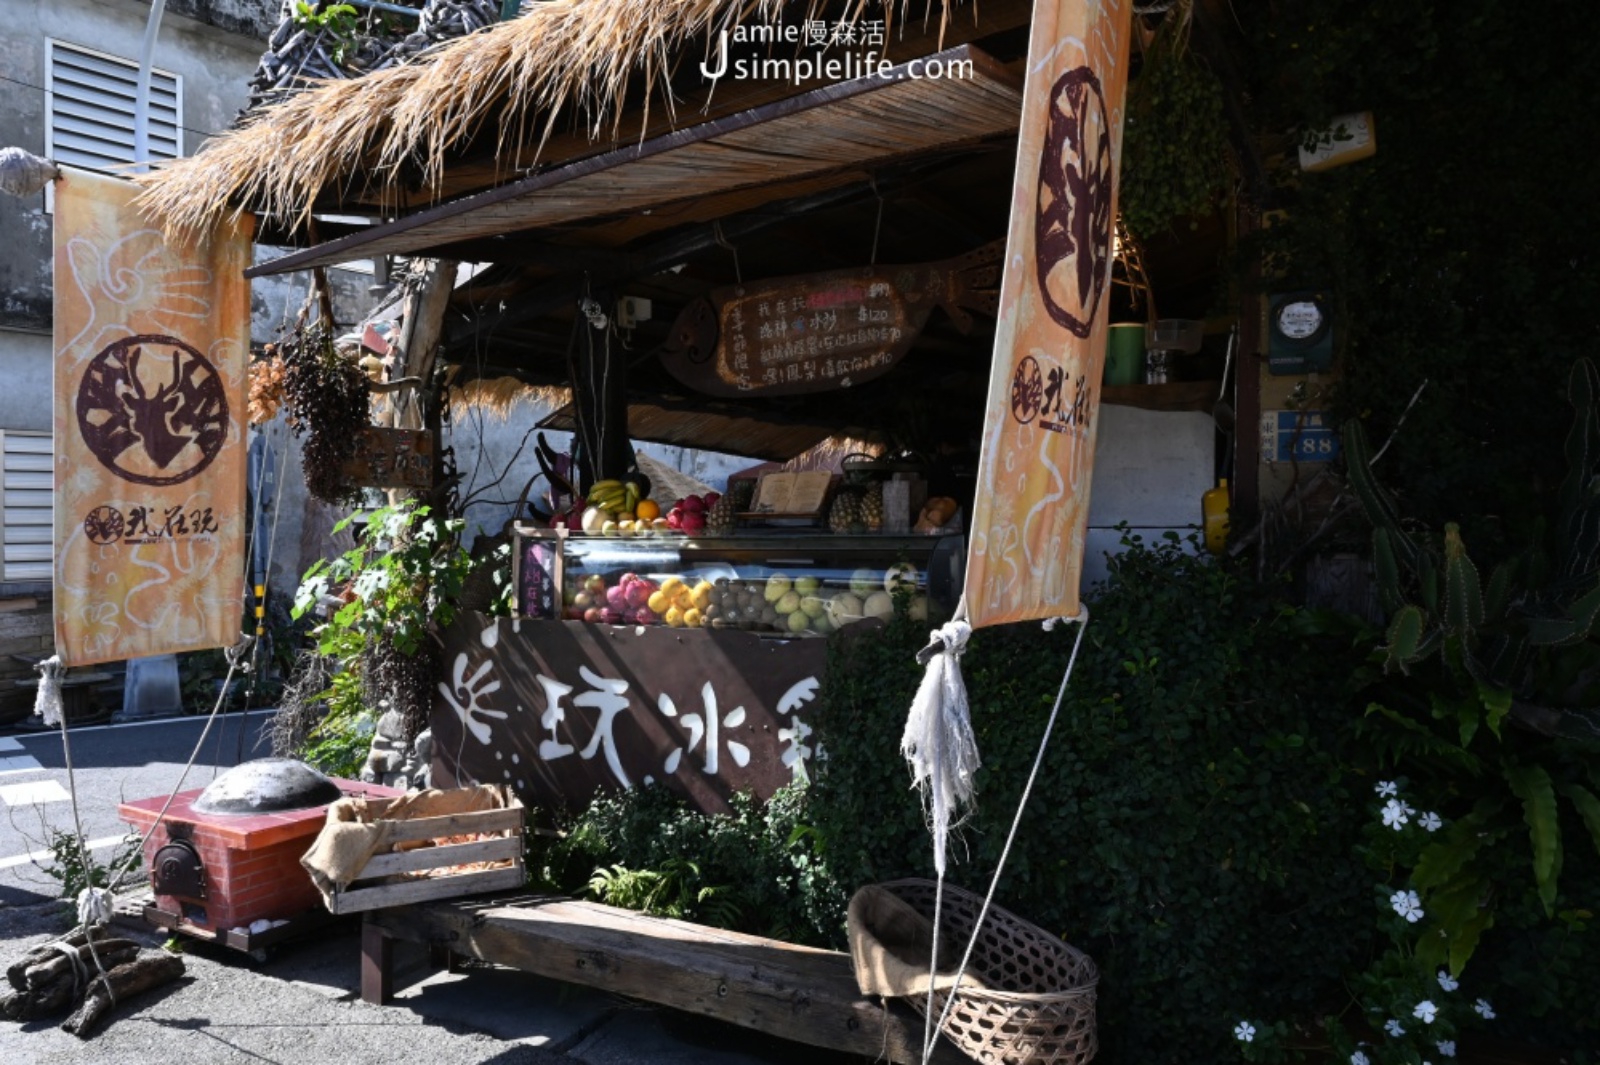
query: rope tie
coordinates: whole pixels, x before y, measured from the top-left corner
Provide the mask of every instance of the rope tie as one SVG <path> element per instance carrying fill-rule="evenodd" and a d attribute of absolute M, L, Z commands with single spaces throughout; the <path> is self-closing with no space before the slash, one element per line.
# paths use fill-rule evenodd
<path fill-rule="evenodd" d="M 110 920 L 114 914 L 115 898 L 109 890 L 98 887 L 87 887 L 77 895 L 77 912 L 79 924 L 86 927 L 101 924 Z"/>
<path fill-rule="evenodd" d="M 73 988 L 75 996 L 80 993 L 90 978 L 87 967 L 82 960 L 77 948 L 64 941 L 56 941 L 52 946 L 69 960 L 73 975 Z"/>
<path fill-rule="evenodd" d="M 34 714 L 43 718 L 44 724 L 50 727 L 61 725 L 64 720 L 61 685 L 66 669 L 59 655 L 53 655 L 33 666 L 41 675 L 34 706 Z"/>
<path fill-rule="evenodd" d="M 235 670 L 248 673 L 253 669 L 248 657 L 252 648 L 256 641 L 256 637 L 242 632 L 238 641 L 231 647 L 224 649 L 225 658 L 229 665 L 230 671 Z"/>

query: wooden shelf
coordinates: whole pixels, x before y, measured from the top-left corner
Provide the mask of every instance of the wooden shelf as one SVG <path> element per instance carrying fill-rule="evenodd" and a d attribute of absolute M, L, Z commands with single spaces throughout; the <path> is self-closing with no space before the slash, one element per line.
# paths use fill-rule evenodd
<path fill-rule="evenodd" d="M 1113 404 L 1159 411 L 1188 411 L 1211 412 L 1216 402 L 1221 384 L 1219 380 L 1205 380 L 1147 384 L 1102 386 L 1101 404 Z"/>

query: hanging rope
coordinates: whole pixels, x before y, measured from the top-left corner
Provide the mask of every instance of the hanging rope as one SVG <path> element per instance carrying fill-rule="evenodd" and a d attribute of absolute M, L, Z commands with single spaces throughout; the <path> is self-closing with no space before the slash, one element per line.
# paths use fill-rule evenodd
<path fill-rule="evenodd" d="M 1088 608 L 1081 603 L 1076 617 L 1046 619 L 1042 626 L 1049 632 L 1062 620 L 1075 622 L 1079 627 L 1068 663 L 1031 769 L 1018 802 L 1014 817 L 970 937 L 954 977 L 953 989 L 959 987 L 981 932 L 1039 771 L 1075 665 L 1089 618 Z M 941 1031 L 957 998 L 956 990 L 950 992 L 935 1024 L 934 1011 L 933 976 L 937 974 L 944 876 L 944 856 L 941 843 L 936 836 L 935 847 L 936 888 L 930 961 L 930 986 L 924 1014 L 925 1022 L 922 1064 L 929 1065 L 937 1032 Z M 918 659 L 929 666 L 922 685 L 925 689 L 936 669 L 953 670 L 955 685 L 960 685 L 959 665 L 952 661 L 941 667 L 938 660 L 958 657 L 966 642 L 963 636 L 953 654 L 945 633 L 956 621 L 935 632 L 935 643 L 918 655 Z M 963 686 L 960 692 L 960 714 L 971 731 Z M 965 617 L 964 599 L 957 611 L 958 620 Z M 963 625 L 970 637 L 970 626 Z M 915 700 L 912 715 L 917 714 Z M 918 701 L 924 693 L 919 688 Z"/>

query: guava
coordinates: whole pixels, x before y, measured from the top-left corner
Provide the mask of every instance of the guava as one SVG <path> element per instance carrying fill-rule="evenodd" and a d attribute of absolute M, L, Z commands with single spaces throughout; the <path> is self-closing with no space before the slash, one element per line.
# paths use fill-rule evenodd
<path fill-rule="evenodd" d="M 877 572 L 869 569 L 858 569 L 851 575 L 849 587 L 851 592 L 860 597 L 865 597 L 881 587 L 881 578 Z"/>

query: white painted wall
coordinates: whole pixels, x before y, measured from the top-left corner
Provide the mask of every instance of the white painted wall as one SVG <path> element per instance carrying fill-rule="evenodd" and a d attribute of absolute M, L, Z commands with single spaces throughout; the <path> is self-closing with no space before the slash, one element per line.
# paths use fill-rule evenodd
<path fill-rule="evenodd" d="M 1201 532 L 1201 495 L 1213 485 L 1215 426 L 1211 415 L 1198 412 L 1162 412 L 1117 405 L 1099 407 L 1099 424 L 1081 588 L 1085 593 L 1108 576 L 1106 557 L 1122 550 L 1116 525 L 1124 522 L 1148 543 L 1170 530 L 1184 537 Z"/>

